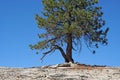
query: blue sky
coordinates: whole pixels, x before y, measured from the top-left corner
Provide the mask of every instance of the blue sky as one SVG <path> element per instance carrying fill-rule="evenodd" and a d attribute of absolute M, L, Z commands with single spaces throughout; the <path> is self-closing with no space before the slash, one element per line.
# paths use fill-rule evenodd
<path fill-rule="evenodd" d="M 64 61 L 62 57 L 58 51 L 49 55 L 45 57 L 43 62 L 41 63 L 40 59 L 41 55 L 36 55 L 34 50 L 33 52 L 29 47 L 29 44 L 33 44 L 39 41 L 37 34 L 41 32 L 37 27 L 37 25 L 35 19 L 35 14 L 38 13 L 41 15 L 40 11 L 42 10 L 42 5 L 41 0 L 0 0 L 0 66 L 17 67 L 27 67 L 40 66 L 54 64 L 63 63 Z M 108 46 L 102 46 L 98 49 L 96 50 L 97 52 L 94 56 L 84 45 L 81 52 L 81 53 L 78 54 L 74 53 L 74 56 L 73 56 L 76 62 L 84 63 L 86 64 L 99 65 L 118 66 L 120 66 L 120 35 L 120 28 L 119 26 L 120 22 L 119 18 L 120 20 L 120 0 L 99 0 L 100 2 L 100 4 L 98 5 L 102 6 L 104 14 L 103 18 L 105 19 L 107 23 L 105 26 L 110 28 L 110 30 L 108 34 L 109 43 Z"/>

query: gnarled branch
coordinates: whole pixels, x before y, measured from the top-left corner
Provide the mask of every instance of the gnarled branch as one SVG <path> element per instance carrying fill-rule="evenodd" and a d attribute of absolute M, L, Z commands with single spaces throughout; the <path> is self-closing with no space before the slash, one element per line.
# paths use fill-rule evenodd
<path fill-rule="evenodd" d="M 65 60 L 65 62 L 68 62 L 68 60 L 64 51 L 65 50 L 61 49 L 63 48 L 57 45 L 52 45 L 56 47 L 56 49 L 58 49 L 61 53 Z"/>

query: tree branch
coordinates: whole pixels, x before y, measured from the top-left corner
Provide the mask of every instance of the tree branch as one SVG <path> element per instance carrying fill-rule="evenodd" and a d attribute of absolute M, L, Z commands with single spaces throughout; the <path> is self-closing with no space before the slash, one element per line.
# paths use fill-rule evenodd
<path fill-rule="evenodd" d="M 55 47 L 52 48 L 52 49 L 46 52 L 42 53 L 43 55 L 41 58 L 42 61 L 44 57 L 48 54 L 55 50 Z"/>
<path fill-rule="evenodd" d="M 64 51 L 61 47 L 57 45 L 52 45 L 56 47 L 56 49 L 58 49 L 61 53 L 65 60 L 65 62 L 68 62 L 68 60 Z"/>

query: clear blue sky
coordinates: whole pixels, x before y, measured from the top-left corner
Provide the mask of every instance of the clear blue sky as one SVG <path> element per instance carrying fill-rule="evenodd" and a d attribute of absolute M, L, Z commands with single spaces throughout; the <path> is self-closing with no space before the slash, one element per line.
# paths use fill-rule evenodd
<path fill-rule="evenodd" d="M 36 13 L 39 13 L 41 16 L 40 10 L 41 12 L 42 8 L 41 0 L 0 0 L 0 66 L 17 67 L 26 67 L 39 66 L 52 64 L 63 63 L 64 61 L 62 57 L 58 51 L 45 57 L 44 61 L 41 64 L 40 59 L 41 55 L 36 55 L 35 52 L 30 49 L 28 45 L 31 44 L 35 43 L 39 40 L 37 35 L 40 31 L 37 27 L 37 26 L 36 22 L 34 18 Z M 86 47 L 83 47 L 81 53 L 79 54 L 75 54 L 74 57 L 76 62 L 84 63 L 86 64 L 90 64 L 95 65 L 93 64 L 100 65 L 119 66 L 120 66 L 120 26 L 119 28 L 120 22 L 120 0 L 99 0 L 101 5 L 103 9 L 102 9 L 104 13 L 104 17 L 103 17 L 106 21 L 107 22 L 106 27 L 109 27 L 110 29 L 108 36 L 109 41 L 109 45 L 107 46 L 101 46 L 98 50 L 97 48 L 97 52 L 94 56 Z"/>

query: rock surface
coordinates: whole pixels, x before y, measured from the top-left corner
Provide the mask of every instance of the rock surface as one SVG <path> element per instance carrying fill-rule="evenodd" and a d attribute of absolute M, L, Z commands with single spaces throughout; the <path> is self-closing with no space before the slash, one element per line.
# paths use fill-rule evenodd
<path fill-rule="evenodd" d="M 57 64 L 59 65 L 47 66 L 42 67 L 26 68 L 12 68 L 0 67 L 0 80 L 120 80 L 120 68 L 116 68 L 103 66 L 93 66 L 81 64 Z"/>

